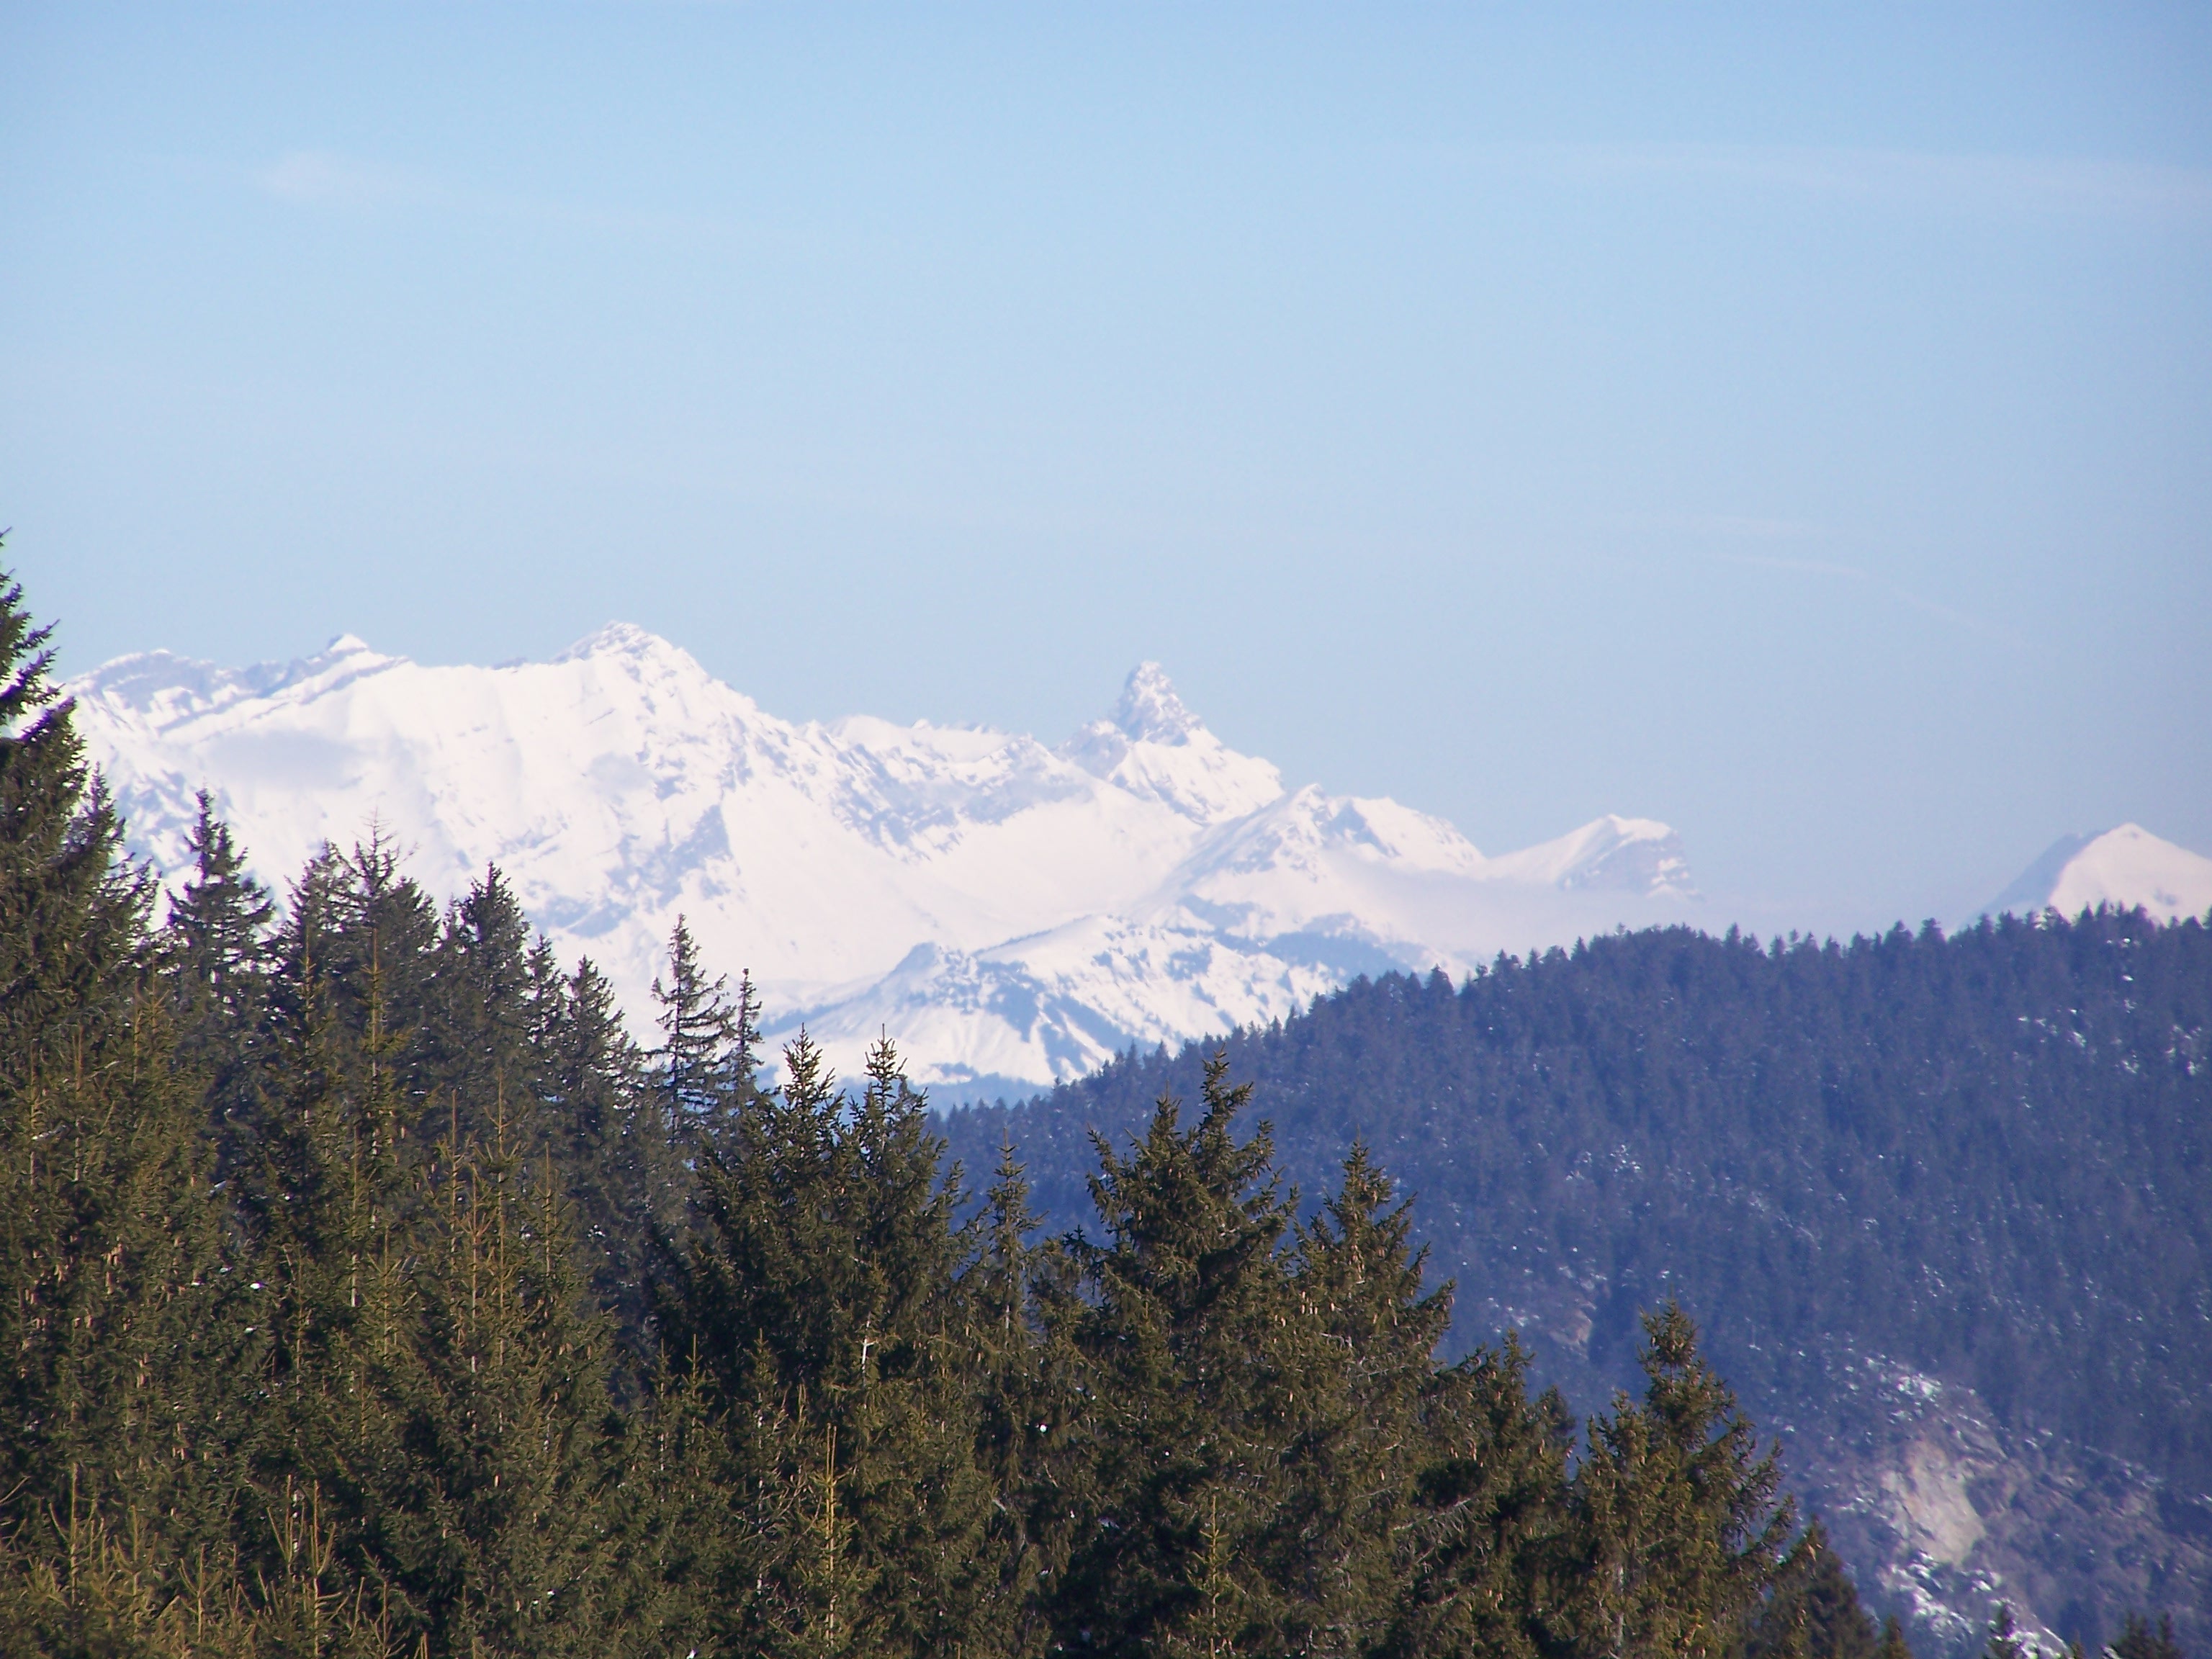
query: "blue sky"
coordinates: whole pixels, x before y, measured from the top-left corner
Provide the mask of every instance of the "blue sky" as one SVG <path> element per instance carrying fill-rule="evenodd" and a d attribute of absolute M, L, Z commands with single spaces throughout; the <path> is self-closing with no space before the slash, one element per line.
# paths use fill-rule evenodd
<path fill-rule="evenodd" d="M 1157 657 L 1224 738 L 1337 791 L 1398 796 L 1503 851 L 1611 810 L 1674 822 L 1718 909 L 1775 926 L 1850 927 L 1970 909 L 2058 836 L 2127 820 L 2212 852 L 2212 8 L 842 8 L 688 4 L 0 8 L 0 522 L 34 606 L 63 622 L 65 667 L 157 645 L 233 663 L 305 653 L 342 629 L 432 662 L 542 656 L 615 617 L 663 632 L 778 714 L 981 720 L 1057 738 L 1105 706 L 1133 662 Z"/>

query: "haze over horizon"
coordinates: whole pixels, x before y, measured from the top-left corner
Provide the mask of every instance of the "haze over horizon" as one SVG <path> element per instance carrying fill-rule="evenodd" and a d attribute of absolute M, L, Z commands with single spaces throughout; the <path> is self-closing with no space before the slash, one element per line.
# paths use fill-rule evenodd
<path fill-rule="evenodd" d="M 841 14 L 764 7 L 383 8 L 371 14 L 26 6 L 0 15 L 0 210 L 12 252 L 0 274 L 0 525 L 37 614 L 58 620 L 64 672 L 155 647 L 231 665 L 307 654 L 342 631 L 428 663 L 545 658 L 614 617 L 653 629 L 777 715 L 982 722 L 1056 741 L 1101 711 L 1133 663 L 1156 658 L 1224 741 L 1338 793 L 1391 797 L 1450 819 L 1486 850 L 1524 846 L 1607 811 L 1662 818 L 1681 831 L 1700 888 L 1764 927 L 1848 928 L 1970 911 L 2061 836 L 2124 823 L 2212 852 L 2212 21 L 2194 9 L 1749 14 L 1628 9 L 1474 18 L 1444 10 Z"/>

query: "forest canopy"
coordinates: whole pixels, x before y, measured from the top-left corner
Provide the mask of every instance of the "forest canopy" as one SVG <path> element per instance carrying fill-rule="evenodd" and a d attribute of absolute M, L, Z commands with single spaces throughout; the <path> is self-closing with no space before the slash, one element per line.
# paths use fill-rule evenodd
<path fill-rule="evenodd" d="M 1578 1423 L 1511 1335 L 1441 1358 L 1453 1291 L 1431 1281 L 1405 1196 L 1371 1148 L 1355 1140 L 1310 1201 L 1291 1191 L 1232 1053 L 1086 1149 L 1080 1224 L 1048 1230 L 1012 1144 L 963 1169 L 885 1042 L 848 1088 L 802 1036 L 766 1085 L 751 986 L 717 976 L 678 924 L 649 1047 L 625 1030 L 605 979 L 537 939 L 496 868 L 441 906 L 379 840 L 325 851 L 273 895 L 204 799 L 191 873 L 161 913 L 56 693 L 47 637 L 9 586 L 0 617 L 0 1654 L 1228 1654 L 1871 1656 L 1904 1645 L 1874 1627 L 1819 1526 L 1801 1524 L 1781 1474 L 1674 1300 L 1656 1297 L 1639 1318 L 1637 1386 Z"/>

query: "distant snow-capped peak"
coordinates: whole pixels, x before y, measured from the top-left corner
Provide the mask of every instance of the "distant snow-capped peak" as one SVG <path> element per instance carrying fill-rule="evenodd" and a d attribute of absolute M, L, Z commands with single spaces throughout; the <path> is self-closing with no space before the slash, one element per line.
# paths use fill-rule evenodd
<path fill-rule="evenodd" d="M 1182 702 L 1162 666 L 1147 660 L 1130 673 L 1113 714 L 1085 726 L 1057 751 L 1093 775 L 1139 797 L 1158 801 L 1197 823 L 1211 825 L 1238 817 L 1283 795 L 1280 773 L 1270 763 L 1230 750 Z"/>
<path fill-rule="evenodd" d="M 2161 922 L 2203 917 L 2212 912 L 2212 860 L 2129 823 L 2094 836 L 2063 836 L 1984 909 L 1984 914 L 2036 915 L 2051 909 L 2069 917 L 2101 906 L 2142 909 Z"/>
<path fill-rule="evenodd" d="M 843 1066 L 886 1028 L 907 1047 L 917 1079 L 957 1088 L 1024 1088 L 1076 1074 L 1130 1042 L 1169 1041 L 1280 1016 L 1355 974 L 1390 968 L 1466 969 L 1495 952 L 1679 915 L 1693 898 L 1679 842 L 1663 823 L 1608 816 L 1539 848 L 1487 859 L 1449 823 L 1393 802 L 1286 788 L 1274 765 L 1229 747 L 1185 705 L 1158 664 L 1139 665 L 1110 713 L 1055 749 L 1021 733 L 852 716 L 827 722 L 787 722 L 723 683 L 678 647 L 632 624 L 611 623 L 545 662 L 436 668 L 382 654 L 346 635 L 309 658 L 231 671 L 157 652 L 112 662 L 75 684 L 81 730 L 127 815 L 134 848 L 172 878 L 183 872 L 197 790 L 208 787 L 266 880 L 280 887 L 325 840 L 349 845 L 374 822 L 434 893 L 455 895 L 495 862 L 563 952 L 591 954 L 641 1018 L 675 917 L 686 915 L 710 963 L 750 969 L 787 1027 L 805 1019 Z"/>
<path fill-rule="evenodd" d="M 1204 731 L 1201 723 L 1182 702 L 1162 665 L 1150 660 L 1139 664 L 1129 675 L 1111 719 L 1111 723 L 1132 742 L 1182 744 Z"/>

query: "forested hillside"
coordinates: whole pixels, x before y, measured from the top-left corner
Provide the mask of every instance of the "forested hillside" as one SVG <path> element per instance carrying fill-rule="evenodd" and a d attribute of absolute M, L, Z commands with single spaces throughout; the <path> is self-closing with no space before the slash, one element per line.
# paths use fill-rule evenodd
<path fill-rule="evenodd" d="M 498 871 L 441 908 L 378 843 L 321 853 L 276 901 L 249 879 L 229 830 L 204 807 L 193 838 L 196 870 L 162 918 L 48 679 L 46 643 L 11 587 L 0 596 L 0 1653 L 57 1655 L 1468 1655 L 1903 1659 L 1899 1632 L 1876 1630 L 1820 1529 L 1799 1525 L 1772 1458 L 1670 1301 L 1647 1311 L 1638 1391 L 1578 1426 L 1509 1341 L 1438 1361 L 1449 1300 L 1429 1284 L 1390 1176 L 1362 1152 L 1342 1159 L 1320 1205 L 1295 1206 L 1229 1068 L 1206 1067 L 1188 1103 L 1155 1102 L 1135 1140 L 1097 1155 L 1085 1236 L 1041 1237 L 1018 1163 L 997 1158 L 980 1195 L 963 1185 L 888 1042 L 848 1092 L 803 1041 L 785 1052 L 786 1083 L 762 1087 L 750 991 L 712 975 L 677 927 L 650 1049 L 622 1030 L 602 978 L 536 944 Z"/>
<path fill-rule="evenodd" d="M 2212 931 L 2110 913 L 1835 942 L 1713 938 L 1682 929 L 1623 934 L 1494 967 L 1463 984 L 1392 976 L 1326 998 L 1304 1016 L 1227 1040 L 1230 1068 L 1252 1082 L 1287 1170 L 1315 1192 L 1356 1139 L 1406 1176 L 1433 1273 L 1457 1279 L 1459 1344 L 1520 1328 L 1540 1374 L 1586 1409 L 1632 1376 L 1639 1309 L 1675 1296 L 1701 1320 L 1716 1356 L 1765 1421 L 1790 1426 L 1790 1469 L 1823 1502 L 1861 1569 L 1891 1568 L 1890 1601 L 1933 1611 L 1989 1598 L 1989 1577 L 2031 1594 L 2043 1619 L 2086 1640 L 2144 1598 L 2171 1605 L 2197 1644 L 2212 1631 Z M 952 1144 L 971 1159 L 1007 1136 L 1029 1164 L 1041 1206 L 1066 1225 L 1080 1222 L 1093 1127 L 1118 1142 L 1159 1093 L 1191 1088 L 1204 1052 L 1126 1058 L 1027 1106 L 956 1114 Z"/>

